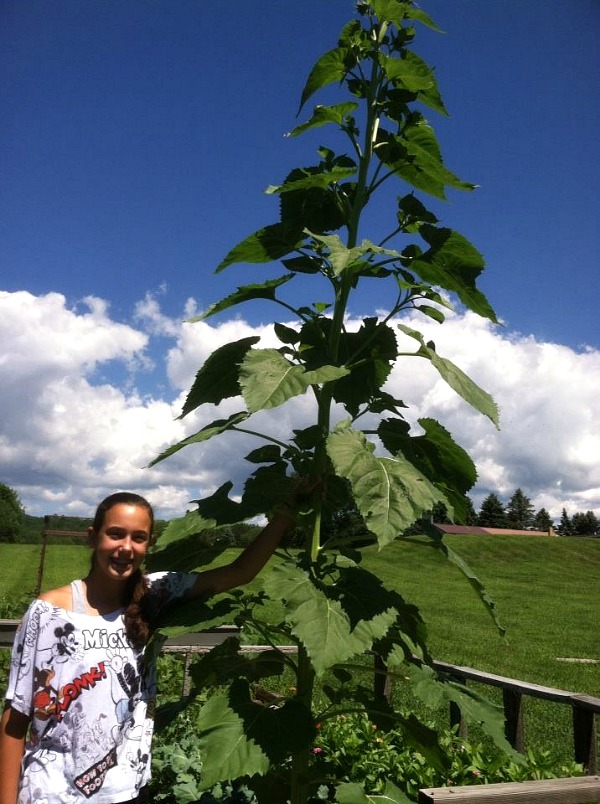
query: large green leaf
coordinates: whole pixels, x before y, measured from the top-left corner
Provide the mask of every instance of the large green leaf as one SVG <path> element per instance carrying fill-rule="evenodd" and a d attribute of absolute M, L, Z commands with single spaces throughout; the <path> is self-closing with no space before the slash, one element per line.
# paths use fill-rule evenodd
<path fill-rule="evenodd" d="M 485 266 L 485 261 L 477 249 L 459 233 L 449 229 L 423 224 L 418 231 L 430 246 L 428 250 L 406 260 L 408 269 L 419 274 L 423 280 L 457 294 L 461 302 L 474 312 L 497 323 L 496 315 L 483 293 L 476 288 L 476 280 Z"/>
<path fill-rule="evenodd" d="M 499 421 L 499 415 L 498 408 L 492 397 L 472 380 L 465 373 L 449 360 L 438 355 L 432 342 L 426 343 L 421 333 L 399 323 L 397 328 L 417 341 L 422 345 L 414 355 L 428 359 L 454 391 L 478 411 L 488 417 L 498 429 Z"/>
<path fill-rule="evenodd" d="M 317 105 L 314 109 L 313 114 L 309 121 L 294 128 L 289 134 L 289 136 L 296 136 L 310 129 L 319 127 L 331 123 L 342 125 L 348 116 L 358 108 L 359 104 L 355 102 L 344 102 L 330 106 Z"/>
<path fill-rule="evenodd" d="M 290 231 L 308 230 L 320 233 L 337 230 L 347 222 L 348 206 L 346 200 L 349 184 L 340 183 L 346 178 L 353 176 L 356 171 L 356 165 L 352 159 L 344 156 L 336 157 L 331 152 L 324 152 L 325 158 L 318 165 L 293 169 L 280 187 L 271 187 L 268 192 L 278 192 L 280 199 L 280 219 Z"/>
<path fill-rule="evenodd" d="M 296 480 L 287 474 L 287 463 L 282 460 L 267 466 L 260 466 L 248 478 L 245 483 L 242 501 L 245 510 L 253 512 L 247 516 L 254 516 L 269 511 L 293 494 L 296 487 Z"/>
<path fill-rule="evenodd" d="M 380 59 L 381 65 L 384 69 L 388 79 L 395 84 L 402 86 L 412 93 L 416 93 L 420 90 L 430 87 L 435 81 L 432 71 L 427 66 L 425 62 L 420 59 L 406 58 L 399 58 L 388 56 L 381 54 Z"/>
<path fill-rule="evenodd" d="M 312 232 L 308 232 L 314 239 L 327 247 L 329 253 L 328 258 L 335 275 L 338 276 L 357 265 L 362 264 L 361 260 L 365 255 L 378 254 L 400 258 L 402 256 L 399 252 L 378 246 L 366 239 L 362 241 L 360 245 L 349 249 L 342 241 L 338 235 L 319 235 Z"/>
<path fill-rule="evenodd" d="M 368 528 L 375 534 L 381 547 L 398 537 L 426 510 L 431 509 L 436 502 L 448 503 L 446 497 L 414 466 L 401 456 L 391 458 L 379 457 L 374 454 L 374 445 L 367 441 L 363 433 L 341 424 L 327 439 L 327 450 L 337 475 L 350 481 L 355 500 Z"/>
<path fill-rule="evenodd" d="M 414 6 L 412 0 L 403 2 L 400 0 L 370 0 L 369 3 L 380 22 L 386 21 L 394 23 L 399 28 L 403 28 L 405 20 L 416 20 L 420 22 L 424 25 L 436 31 L 440 32 L 441 30 L 436 24 L 431 17 L 419 8 Z"/>
<path fill-rule="evenodd" d="M 398 788 L 392 782 L 387 781 L 383 793 L 376 794 L 372 793 L 366 793 L 362 787 L 357 783 L 353 782 L 343 782 L 336 790 L 336 797 L 335 801 L 341 804 L 411 804 L 411 800 Z"/>
<path fill-rule="evenodd" d="M 417 20 L 426 26 L 438 32 L 442 32 L 442 30 L 426 12 L 419 8 L 412 5 L 412 4 L 405 10 L 405 18 L 410 19 Z"/>
<path fill-rule="evenodd" d="M 377 405 L 381 388 L 389 376 L 398 353 L 396 337 L 392 329 L 386 325 L 378 322 L 376 318 L 366 318 L 357 332 L 346 332 L 341 335 L 339 347 L 339 361 L 351 366 L 351 373 L 336 382 L 334 388 L 334 399 L 345 406 L 351 416 L 356 416 L 361 405 L 373 401 Z M 388 395 L 387 402 L 391 401 Z"/>
<path fill-rule="evenodd" d="M 324 190 L 332 184 L 338 183 L 345 179 L 353 176 L 356 172 L 356 166 L 353 162 L 350 166 L 336 166 L 329 170 L 321 170 L 317 172 L 308 173 L 293 181 L 287 181 L 281 185 L 270 185 L 267 189 L 267 194 L 280 194 L 284 193 L 297 192 L 301 190 L 317 189 Z"/>
<path fill-rule="evenodd" d="M 309 710 L 296 701 L 288 701 L 280 708 L 272 709 L 261 706 L 253 701 L 246 681 L 238 678 L 226 692 L 213 694 L 200 711 L 196 724 L 199 747 L 203 756 L 202 788 L 207 789 L 219 781 L 257 774 L 263 775 L 271 764 L 278 764 L 286 759 L 290 751 L 307 750 L 314 735 L 314 720 Z"/>
<path fill-rule="evenodd" d="M 240 365 L 247 351 L 255 344 L 259 342 L 259 337 L 253 336 L 226 344 L 214 351 L 207 359 L 201 369 L 197 372 L 194 382 L 185 402 L 179 418 L 183 418 L 202 404 L 208 403 L 219 404 L 223 399 L 237 396 L 241 393 L 238 378 Z"/>
<path fill-rule="evenodd" d="M 332 666 L 362 652 L 367 646 L 351 635 L 349 621 L 338 601 L 330 599 L 312 583 L 307 573 L 287 564 L 274 566 L 265 579 L 265 589 L 271 598 L 284 601 L 286 608 L 285 618 L 291 627 L 294 634 L 304 645 L 317 675 L 322 675 Z"/>
<path fill-rule="evenodd" d="M 433 129 L 423 118 L 415 123 L 404 128 L 402 139 L 411 158 L 411 164 L 415 165 L 417 169 L 425 172 L 433 179 L 439 181 L 442 185 L 464 190 L 473 190 L 475 185 L 461 180 L 444 165 L 438 142 Z"/>
<path fill-rule="evenodd" d="M 150 462 L 149 467 L 153 466 L 187 446 L 191 444 L 203 442 L 221 433 L 234 428 L 238 424 L 250 417 L 247 411 L 232 414 L 226 419 L 217 420 L 206 426 L 194 435 L 187 437 L 176 444 L 172 445 Z"/>
<path fill-rule="evenodd" d="M 441 97 L 433 70 L 418 56 L 411 51 L 405 51 L 405 60 L 412 65 L 414 72 L 423 71 L 428 71 L 432 80 L 427 87 L 420 88 L 417 92 L 417 99 L 421 102 L 443 115 L 448 117 L 448 113 Z"/>
<path fill-rule="evenodd" d="M 465 450 L 454 442 L 448 431 L 434 419 L 427 418 L 419 419 L 418 423 L 424 430 L 423 434 L 411 437 L 405 420 L 400 418 L 381 420 L 377 432 L 385 448 L 392 454 L 400 453 L 415 466 L 448 497 L 453 509 L 453 518 L 460 521 L 466 514 L 466 494 L 476 482 L 477 476 L 475 465 Z"/>
<path fill-rule="evenodd" d="M 432 710 L 440 709 L 452 702 L 457 705 L 465 719 L 472 724 L 478 724 L 493 740 L 496 745 L 510 756 L 515 757 L 516 753 L 507 740 L 504 731 L 504 715 L 502 707 L 494 704 L 479 694 L 471 687 L 449 680 L 440 680 L 433 668 L 423 665 L 411 664 L 407 666 L 403 664 L 403 670 L 410 679 L 412 691 Z"/>
<path fill-rule="evenodd" d="M 189 320 L 193 322 L 204 320 L 214 315 L 239 304 L 258 299 L 269 300 L 275 300 L 276 296 L 276 291 L 278 288 L 292 279 L 294 275 L 284 275 L 284 276 L 270 280 L 261 283 L 251 284 L 239 287 L 236 291 L 220 301 L 210 306 L 200 315 Z"/>
<path fill-rule="evenodd" d="M 344 77 L 349 67 L 353 61 L 350 51 L 342 47 L 337 47 L 327 52 L 320 57 L 314 65 L 308 77 L 301 96 L 299 111 L 300 111 L 308 99 L 317 91 L 323 87 L 334 82 L 340 82 Z"/>
<path fill-rule="evenodd" d="M 236 502 L 229 497 L 229 493 L 234 485 L 228 481 L 223 484 L 211 495 L 194 501 L 198 506 L 198 512 L 203 518 L 214 520 L 215 524 L 222 525 L 236 523 L 255 515 L 256 511 L 248 511 L 244 505 Z"/>
<path fill-rule="evenodd" d="M 227 267 L 235 263 L 245 262 L 250 263 L 264 263 L 279 259 L 296 249 L 305 240 L 302 232 L 296 227 L 291 227 L 283 223 L 276 223 L 265 227 L 250 235 L 228 252 L 226 256 L 217 267 L 216 272 L 219 273 Z"/>
<path fill-rule="evenodd" d="M 213 694 L 202 708 L 196 722 L 197 741 L 203 757 L 202 789 L 208 789 L 221 780 L 234 779 L 242 776 L 267 773 L 270 763 L 268 757 L 256 743 L 248 738 L 245 732 L 245 720 L 230 707 L 227 692 Z M 257 706 L 255 716 L 259 715 Z"/>
<path fill-rule="evenodd" d="M 294 634 L 304 645 L 317 674 L 322 675 L 333 665 L 344 661 L 369 649 L 375 639 L 385 634 L 397 617 L 397 611 L 384 605 L 379 607 L 367 621 L 364 617 L 353 623 L 334 589 L 328 592 L 326 586 L 317 587 L 305 570 L 290 562 L 274 565 L 265 580 L 265 589 L 271 599 L 284 601 L 286 609 L 285 617 Z"/>
<path fill-rule="evenodd" d="M 183 604 L 176 604 L 165 609 L 161 614 L 155 626 L 162 635 L 169 638 L 178 637 L 191 632 L 201 632 L 224 625 L 233 625 L 234 619 L 239 612 L 239 605 L 233 598 L 220 596 L 207 602 L 198 600 L 187 601 Z M 236 637 L 232 636 L 228 638 L 236 642 Z"/>
<path fill-rule="evenodd" d="M 302 366 L 290 363 L 276 349 L 264 349 L 262 350 L 252 350 L 247 353 L 240 370 L 240 384 L 244 398 L 250 412 L 255 412 L 279 406 L 291 398 L 304 393 L 312 384 L 316 385 L 336 380 L 349 373 L 345 367 L 323 366 L 316 370 L 307 372 Z"/>
<path fill-rule="evenodd" d="M 334 400 L 344 405 L 352 416 L 356 416 L 360 406 L 368 402 L 370 410 L 394 408 L 402 403 L 380 391 L 388 376 L 398 352 L 396 338 L 392 329 L 375 318 L 366 318 L 357 332 L 344 332 L 340 334 L 336 358 L 337 364 L 345 364 L 351 371 L 336 381 L 333 390 Z M 319 368 L 329 361 L 329 344 L 332 324 L 331 319 L 322 318 L 317 321 L 310 321 L 303 327 L 300 334 L 306 368 L 310 370 Z"/>
<path fill-rule="evenodd" d="M 240 678 L 244 678 L 251 682 L 258 682 L 266 678 L 280 677 L 285 668 L 285 656 L 278 650 L 263 651 L 254 655 L 239 653 L 239 639 L 229 638 L 222 643 L 214 647 L 207 653 L 201 655 L 195 660 L 190 669 L 190 675 L 195 693 L 217 686 L 222 686 L 230 681 Z"/>
<path fill-rule="evenodd" d="M 335 585 L 335 589 L 352 626 L 362 620 L 371 621 L 383 614 L 394 614 L 398 617 L 391 628 L 375 637 L 374 649 L 384 655 L 390 651 L 393 641 L 397 639 L 404 644 L 406 638 L 425 655 L 426 627 L 417 607 L 406 602 L 397 592 L 386 589 L 378 578 L 371 573 L 361 568 L 349 566 L 340 569 L 339 579 Z"/>
<path fill-rule="evenodd" d="M 199 538 L 198 531 L 177 540 L 154 552 L 148 554 L 146 560 L 146 569 L 152 572 L 165 570 L 185 572 L 191 572 L 207 566 L 213 561 L 219 558 L 226 549 L 225 545 L 216 544 L 212 547 L 208 548 L 203 540 Z M 215 528 L 211 527 L 211 531 L 215 536 Z"/>
<path fill-rule="evenodd" d="M 438 177 L 434 176 L 409 153 L 406 142 L 398 135 L 392 134 L 381 126 L 378 130 L 374 153 L 389 170 L 403 179 L 417 189 L 425 192 L 445 200 L 444 184 Z"/>
<path fill-rule="evenodd" d="M 200 515 L 197 510 L 193 510 L 180 517 L 170 520 L 166 527 L 160 535 L 157 547 L 152 550 L 151 554 L 163 550 L 174 542 L 178 542 L 203 530 L 214 527 L 216 523 L 213 519 L 208 520 Z"/>

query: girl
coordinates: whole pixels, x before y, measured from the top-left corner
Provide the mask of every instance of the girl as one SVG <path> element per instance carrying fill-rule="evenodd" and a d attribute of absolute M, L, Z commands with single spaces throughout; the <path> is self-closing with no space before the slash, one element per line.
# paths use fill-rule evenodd
<path fill-rule="evenodd" d="M 19 628 L 14 645 L 6 703 L 0 726 L 0 804 L 64 804 L 90 800 L 95 804 L 147 801 L 152 730 L 152 704 L 155 692 L 155 668 L 152 662 L 144 666 L 144 651 L 151 632 L 152 619 L 170 601 L 212 596 L 248 582 L 261 570 L 294 522 L 296 505 L 286 502 L 251 544 L 229 565 L 199 573 L 156 573 L 144 576 L 140 568 L 152 540 L 154 518 L 151 506 L 142 496 L 122 491 L 105 499 L 98 507 L 88 538 L 93 551 L 91 570 L 86 578 L 44 593 L 31 604 Z"/>

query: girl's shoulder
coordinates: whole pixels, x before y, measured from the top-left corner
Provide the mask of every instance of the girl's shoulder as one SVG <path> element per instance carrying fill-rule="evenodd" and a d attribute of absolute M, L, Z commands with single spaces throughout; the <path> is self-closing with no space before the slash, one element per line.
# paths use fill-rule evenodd
<path fill-rule="evenodd" d="M 40 595 L 38 599 L 46 602 L 55 607 L 61 608 L 68 611 L 72 609 L 72 594 L 71 585 L 69 584 L 55 589 L 49 590 Z"/>

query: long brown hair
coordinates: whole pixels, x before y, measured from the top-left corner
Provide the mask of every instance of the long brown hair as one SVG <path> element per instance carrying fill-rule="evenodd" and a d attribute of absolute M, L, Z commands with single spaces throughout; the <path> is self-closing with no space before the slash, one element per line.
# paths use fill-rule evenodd
<path fill-rule="evenodd" d="M 134 647 L 140 649 L 146 645 L 152 633 L 152 612 L 147 583 L 139 567 L 126 582 L 125 593 L 123 604 L 124 608 L 124 624 L 127 637 Z M 97 507 L 92 526 L 93 533 L 98 534 L 104 523 L 107 512 L 115 505 L 122 504 L 137 506 L 144 508 L 148 513 L 150 520 L 150 545 L 153 541 L 154 513 L 151 505 L 144 497 L 132 492 L 117 492 L 106 497 Z M 91 559 L 93 565 L 95 556 Z"/>

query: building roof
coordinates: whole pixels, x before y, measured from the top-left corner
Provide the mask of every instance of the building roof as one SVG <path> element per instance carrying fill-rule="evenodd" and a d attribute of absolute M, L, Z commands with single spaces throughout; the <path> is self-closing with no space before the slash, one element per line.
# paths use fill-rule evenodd
<path fill-rule="evenodd" d="M 507 528 L 496 528 L 475 526 L 457 525 L 441 523 L 434 523 L 434 527 L 439 531 L 444 534 L 477 535 L 516 535 L 539 536 L 545 536 L 554 535 L 554 531 L 523 530 Z"/>

